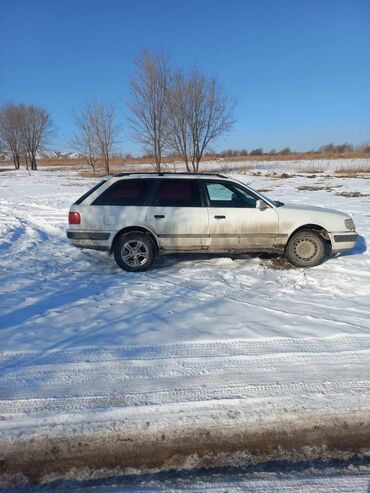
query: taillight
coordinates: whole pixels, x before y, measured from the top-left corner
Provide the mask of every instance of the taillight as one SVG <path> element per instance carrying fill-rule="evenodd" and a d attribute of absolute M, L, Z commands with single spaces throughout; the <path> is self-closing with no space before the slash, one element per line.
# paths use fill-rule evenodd
<path fill-rule="evenodd" d="M 80 224 L 81 222 L 81 218 L 80 213 L 76 212 L 69 212 L 69 219 L 68 217 L 69 224 Z"/>

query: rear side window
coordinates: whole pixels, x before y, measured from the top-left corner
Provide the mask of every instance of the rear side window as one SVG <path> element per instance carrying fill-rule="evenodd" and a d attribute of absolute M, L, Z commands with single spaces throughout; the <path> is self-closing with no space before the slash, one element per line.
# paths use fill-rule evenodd
<path fill-rule="evenodd" d="M 76 201 L 75 200 L 74 205 L 78 205 L 80 204 L 89 196 L 107 181 L 105 180 L 101 181 L 99 183 L 89 190 Z"/>
<path fill-rule="evenodd" d="M 181 180 L 166 179 L 161 182 L 157 191 L 153 206 L 170 207 L 199 207 L 202 205 L 200 193 L 197 181 L 189 179 Z"/>
<path fill-rule="evenodd" d="M 138 180 L 123 180 L 115 182 L 115 183 L 101 194 L 93 203 L 93 205 L 129 206 L 142 206 L 146 204 L 148 194 L 150 190 L 153 180 L 140 179 Z"/>

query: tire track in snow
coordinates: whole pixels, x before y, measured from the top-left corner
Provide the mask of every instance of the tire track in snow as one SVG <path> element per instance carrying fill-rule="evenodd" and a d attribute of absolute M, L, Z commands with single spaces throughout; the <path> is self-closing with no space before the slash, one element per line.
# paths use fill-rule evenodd
<path fill-rule="evenodd" d="M 225 386 L 220 386 L 216 389 L 210 388 L 205 390 L 196 386 L 186 389 L 178 388 L 153 391 L 149 387 L 140 393 L 132 393 L 128 392 L 122 395 L 101 395 L 59 398 L 35 398 L 0 401 L 0 417 L 9 419 L 11 415 L 28 414 L 26 415 L 56 413 L 65 414 L 78 411 L 127 407 L 189 403 L 213 401 L 240 400 L 247 401 L 254 410 L 258 409 L 261 414 L 265 413 L 264 406 L 269 409 L 278 407 L 293 410 L 299 408 L 299 403 L 307 408 L 312 408 L 318 402 L 327 409 L 331 402 L 337 403 L 337 398 L 356 400 L 358 410 L 362 407 L 369 407 L 370 401 L 366 395 L 370 388 L 370 380 L 358 381 L 350 380 L 339 382 L 314 383 L 308 382 L 284 383 L 273 385 L 264 384 L 249 386 L 225 382 Z M 4 423 L 7 428 L 12 425 L 12 421 Z M 341 405 L 344 410 L 348 407 Z M 205 384 L 200 382 L 200 386 Z"/>
<path fill-rule="evenodd" d="M 370 350 L 370 336 L 360 335 L 340 335 L 326 338 L 306 338 L 302 339 L 286 338 L 241 339 L 176 343 L 159 345 L 137 346 L 111 346 L 89 347 L 77 347 L 66 350 L 14 352 L 6 352 L 0 353 L 0 363 L 4 369 L 7 365 L 20 367 L 28 362 L 31 357 L 34 365 L 76 363 L 83 361 L 94 362 L 117 360 L 152 360 L 174 358 L 205 358 L 235 356 L 265 356 L 269 354 L 302 353 L 334 353 Z"/>
<path fill-rule="evenodd" d="M 325 317 L 312 314 L 312 312 L 308 314 L 293 311 L 292 309 L 286 310 L 275 306 L 271 306 L 272 300 L 268 299 L 269 307 L 263 304 L 255 303 L 232 297 L 225 292 L 222 294 L 222 298 L 236 304 L 241 304 L 269 312 L 282 314 L 289 317 L 300 317 L 304 316 L 310 318 L 320 321 L 342 325 L 348 325 L 357 329 L 363 330 L 364 326 L 353 323 L 346 320 L 337 320 L 332 317 Z M 161 282 L 165 282 L 177 288 L 180 282 L 184 290 L 185 291 L 194 292 L 199 295 L 206 296 L 214 298 L 218 295 L 208 292 L 202 285 L 199 289 L 195 287 L 183 283 L 183 279 L 173 274 L 168 274 L 166 271 L 166 279 L 161 278 Z M 155 279 L 149 273 L 143 273 L 153 281 Z M 367 323 L 369 319 L 362 319 Z M 173 282 L 174 279 L 179 282 Z M 352 313 L 350 317 L 354 317 Z M 171 282 L 168 278 L 173 280 Z"/>
<path fill-rule="evenodd" d="M 20 354 L 13 356 L 20 365 L 0 376 L 0 413 L 7 414 L 49 412 L 67 412 L 81 409 L 160 404 L 228 399 L 248 399 L 254 402 L 266 400 L 271 403 L 292 402 L 296 404 L 303 400 L 315 402 L 319 394 L 321 400 L 335 401 L 335 396 L 346 395 L 347 399 L 355 399 L 357 405 L 368 398 L 370 386 L 370 376 L 367 370 L 370 353 L 370 338 L 353 338 L 332 339 L 331 351 L 323 352 L 322 340 L 303 340 L 251 341 L 247 344 L 225 343 L 217 345 L 200 344 L 197 353 L 195 344 L 164 347 L 165 354 L 158 354 L 159 358 L 126 359 L 123 351 L 114 351 L 97 354 L 94 350 L 73 351 L 70 359 L 67 352 L 42 355 L 38 365 L 36 356 L 32 363 L 22 365 Z M 249 354 L 221 356 L 218 351 L 229 344 L 232 353 L 244 350 Z M 357 343 L 357 349 L 345 350 L 350 339 Z M 10 364 L 12 357 L 6 354 L 3 363 Z M 329 349 L 329 341 L 325 341 Z"/>

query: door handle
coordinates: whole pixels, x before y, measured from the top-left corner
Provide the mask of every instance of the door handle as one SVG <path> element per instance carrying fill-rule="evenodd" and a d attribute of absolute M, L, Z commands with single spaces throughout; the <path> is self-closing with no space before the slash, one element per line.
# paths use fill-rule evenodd
<path fill-rule="evenodd" d="M 165 215 L 154 215 L 154 218 L 159 219 L 164 219 L 165 217 Z"/>
<path fill-rule="evenodd" d="M 214 218 L 217 219 L 226 219 L 226 216 L 222 215 L 215 215 Z"/>

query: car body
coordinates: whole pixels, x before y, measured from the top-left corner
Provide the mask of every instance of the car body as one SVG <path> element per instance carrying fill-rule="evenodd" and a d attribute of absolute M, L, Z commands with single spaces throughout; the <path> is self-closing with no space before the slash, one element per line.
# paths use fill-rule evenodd
<path fill-rule="evenodd" d="M 117 175 L 101 182 L 75 202 L 70 209 L 67 236 L 76 247 L 105 250 L 114 254 L 119 265 L 126 270 L 144 270 L 149 267 L 157 254 L 181 252 L 200 252 L 233 254 L 251 252 L 273 252 L 286 255 L 290 262 L 298 266 L 312 266 L 321 263 L 330 252 L 334 253 L 354 248 L 358 237 L 352 218 L 348 215 L 335 210 L 311 206 L 289 205 L 272 200 L 239 181 L 222 175 L 206 174 L 137 173 Z M 142 253 L 149 249 L 150 262 Z M 128 235 L 132 245 L 122 242 Z M 131 256 L 130 264 L 126 265 L 123 256 L 127 259 Z M 137 241 L 145 245 L 135 246 L 135 233 Z"/>

